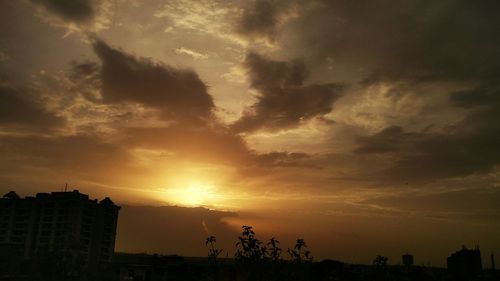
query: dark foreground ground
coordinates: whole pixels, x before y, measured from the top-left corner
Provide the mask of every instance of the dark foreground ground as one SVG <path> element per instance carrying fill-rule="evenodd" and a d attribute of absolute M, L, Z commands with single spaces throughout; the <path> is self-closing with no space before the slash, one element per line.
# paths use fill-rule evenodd
<path fill-rule="evenodd" d="M 117 254 L 113 263 L 98 269 L 88 270 L 51 261 L 26 262 L 14 265 L 4 263 L 0 269 L 0 280 L 59 281 L 63 280 L 94 281 L 183 281 L 188 280 L 205 281 L 244 281 L 249 280 L 264 281 L 279 280 L 296 281 L 357 280 L 400 280 L 404 281 L 423 280 L 441 280 L 445 281 L 460 280 L 500 280 L 498 271 L 483 271 L 473 276 L 454 276 L 444 268 L 413 266 L 409 267 L 399 266 L 380 266 L 347 264 L 331 260 L 325 260 L 317 262 L 294 263 L 283 261 L 270 261 L 255 263 L 238 263 L 231 259 L 220 259 L 215 263 L 205 258 L 188 258 L 177 256 L 162 256 L 142 254 Z"/>

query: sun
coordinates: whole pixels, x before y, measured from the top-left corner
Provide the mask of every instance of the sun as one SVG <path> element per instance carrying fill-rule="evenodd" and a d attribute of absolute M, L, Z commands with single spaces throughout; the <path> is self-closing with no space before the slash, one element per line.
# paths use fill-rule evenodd
<path fill-rule="evenodd" d="M 176 204 L 180 205 L 193 207 L 200 206 L 213 205 L 217 203 L 218 195 L 215 188 L 212 185 L 198 182 L 191 182 L 185 185 L 173 188 L 168 189 L 166 193 L 168 197 L 167 200 Z"/>

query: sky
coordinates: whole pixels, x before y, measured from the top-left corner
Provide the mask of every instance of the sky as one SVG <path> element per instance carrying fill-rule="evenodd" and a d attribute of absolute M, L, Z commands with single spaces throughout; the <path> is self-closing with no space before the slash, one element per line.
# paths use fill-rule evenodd
<path fill-rule="evenodd" d="M 205 255 L 204 236 L 217 235 L 220 243 L 229 253 L 243 224 L 252 225 L 262 240 L 277 236 L 284 248 L 291 247 L 295 238 L 305 238 L 315 259 L 327 258 L 369 264 L 378 253 L 389 257 L 389 263 L 398 264 L 403 253 L 413 253 L 417 264 L 445 265 L 445 258 L 463 245 L 481 247 L 485 266 L 491 251 L 500 254 L 500 73 L 499 1 L 482 1 L 292 0 L 221 1 L 159 0 L 0 0 L 0 192 L 15 190 L 22 195 L 61 190 L 65 184 L 98 199 L 109 196 L 122 207 L 117 239 L 117 251 L 174 253 L 184 255 Z"/>

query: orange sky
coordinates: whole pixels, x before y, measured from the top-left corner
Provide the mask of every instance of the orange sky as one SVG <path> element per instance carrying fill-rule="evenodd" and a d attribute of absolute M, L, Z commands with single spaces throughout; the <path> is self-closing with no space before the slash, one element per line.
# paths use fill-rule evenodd
<path fill-rule="evenodd" d="M 241 224 L 253 224 L 262 236 L 276 236 L 290 242 L 299 235 L 307 240 L 317 257 L 369 263 L 376 254 L 388 255 L 395 264 L 404 251 L 415 253 L 417 262 L 443 265 L 446 256 L 462 245 L 481 245 L 485 253 L 500 252 L 499 200 L 500 86 L 497 80 L 500 68 L 497 7 L 495 0 L 480 5 L 466 1 L 407 1 L 398 3 L 376 0 L 354 4 L 348 1 L 257 0 L 253 1 L 177 1 L 82 0 L 65 3 L 52 0 L 0 1 L 0 192 L 15 190 L 22 195 L 59 190 L 65 183 L 97 198 L 108 196 L 125 206 L 116 249 L 126 251 L 154 251 L 192 255 L 204 254 L 204 246 L 189 242 L 183 247 L 153 239 L 145 247 L 133 233 L 134 217 L 141 212 L 161 213 L 145 222 L 144 229 L 161 223 L 166 218 L 158 206 L 205 207 L 222 213 L 198 213 L 184 207 L 178 210 L 190 220 L 183 231 L 196 233 L 188 241 L 203 240 L 207 225 L 201 217 L 207 216 L 221 237 L 235 236 Z M 144 210 L 136 206 L 157 206 Z M 171 235 L 186 237 L 180 232 Z"/>

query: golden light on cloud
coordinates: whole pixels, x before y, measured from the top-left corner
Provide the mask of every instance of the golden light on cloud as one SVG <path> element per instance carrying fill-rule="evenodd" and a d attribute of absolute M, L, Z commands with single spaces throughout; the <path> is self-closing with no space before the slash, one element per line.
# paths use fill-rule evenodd
<path fill-rule="evenodd" d="M 220 204 L 221 200 L 223 196 L 219 193 L 217 188 L 210 184 L 195 180 L 186 182 L 186 184 L 166 189 L 164 193 L 166 201 L 177 205 L 193 207 L 202 206 L 214 206 Z"/>

